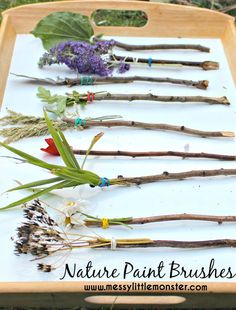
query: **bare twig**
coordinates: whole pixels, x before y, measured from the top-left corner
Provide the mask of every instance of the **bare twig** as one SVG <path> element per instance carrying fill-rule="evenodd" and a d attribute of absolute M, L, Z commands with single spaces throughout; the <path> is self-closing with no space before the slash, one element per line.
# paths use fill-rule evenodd
<path fill-rule="evenodd" d="M 234 133 L 229 131 L 206 131 L 198 130 L 190 128 L 183 126 L 179 126 L 167 124 L 145 123 L 143 122 L 118 120 L 106 121 L 86 120 L 86 125 L 83 125 L 84 128 L 95 127 L 93 126 L 106 127 L 129 127 L 146 129 L 155 130 L 160 130 L 173 131 L 185 134 L 195 135 L 203 137 L 234 137 Z M 63 118 L 63 121 L 74 125 L 75 124 L 75 120 L 66 118 Z"/>
<path fill-rule="evenodd" d="M 133 45 L 120 42 L 119 42 L 115 40 L 115 46 L 126 50 L 128 51 L 147 50 L 166 50 L 175 49 L 180 50 L 178 49 L 184 50 L 188 49 L 193 50 L 195 50 L 203 52 L 210 52 L 210 49 L 207 47 L 197 44 L 160 44 L 140 45 L 142 44 Z M 101 39 L 94 37 L 94 41 L 102 41 Z"/>
<path fill-rule="evenodd" d="M 165 170 L 162 174 L 145 176 L 137 177 L 128 177 L 118 176 L 118 178 L 110 180 L 110 185 L 123 185 L 134 184 L 138 185 L 156 182 L 170 180 L 180 180 L 199 177 L 200 178 L 210 177 L 221 176 L 236 176 L 236 169 L 226 169 L 220 168 L 222 169 L 204 170 L 194 170 L 183 172 L 176 172 L 172 173 Z"/>
<path fill-rule="evenodd" d="M 109 151 L 91 150 L 89 154 L 89 155 L 94 156 L 115 156 L 122 157 L 120 156 L 136 158 L 137 157 L 172 157 L 193 158 L 201 158 L 216 159 L 221 160 L 232 161 L 236 160 L 236 155 L 228 155 L 218 154 L 199 152 L 189 152 L 167 151 L 149 151 L 145 152 L 121 151 L 120 150 L 116 151 Z M 78 149 L 73 149 L 73 153 L 79 155 L 86 155 L 87 151 Z"/>

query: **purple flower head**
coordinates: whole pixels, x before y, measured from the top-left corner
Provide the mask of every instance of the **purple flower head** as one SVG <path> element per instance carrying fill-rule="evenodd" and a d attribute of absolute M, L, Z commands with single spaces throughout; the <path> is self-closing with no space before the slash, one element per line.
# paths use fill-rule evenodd
<path fill-rule="evenodd" d="M 102 76 L 107 76 L 111 74 L 113 68 L 109 68 L 107 61 L 100 56 L 106 54 L 107 54 L 114 45 L 115 41 L 111 40 L 109 41 L 101 41 L 97 42 L 93 45 L 89 44 L 85 42 L 75 41 L 71 41 L 63 42 L 58 45 L 50 50 L 49 53 L 45 53 L 39 60 L 39 66 L 42 67 L 45 65 L 50 65 L 55 63 L 60 64 L 64 64 L 68 66 L 71 70 L 75 70 L 79 73 L 92 74 L 96 74 Z"/>
<path fill-rule="evenodd" d="M 130 70 L 130 64 L 125 63 L 124 60 L 121 60 L 118 67 L 118 72 L 122 74 L 122 73 L 126 73 L 125 72 Z"/>

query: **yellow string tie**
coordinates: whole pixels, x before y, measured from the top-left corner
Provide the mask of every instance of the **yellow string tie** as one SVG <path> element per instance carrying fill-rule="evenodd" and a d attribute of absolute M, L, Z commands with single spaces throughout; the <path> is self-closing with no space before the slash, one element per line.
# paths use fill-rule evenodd
<path fill-rule="evenodd" d="M 103 229 L 107 229 L 109 226 L 109 219 L 107 218 L 103 218 L 102 221 L 102 227 Z"/>

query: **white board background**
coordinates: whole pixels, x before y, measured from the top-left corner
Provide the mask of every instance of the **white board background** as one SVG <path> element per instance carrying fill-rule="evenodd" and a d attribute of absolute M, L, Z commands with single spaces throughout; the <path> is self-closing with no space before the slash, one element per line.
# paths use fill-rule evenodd
<path fill-rule="evenodd" d="M 119 85 L 96 86 L 90 87 L 82 86 L 72 88 L 83 92 L 105 90 L 115 93 L 148 93 L 174 95 L 190 95 L 227 96 L 231 103 L 230 107 L 203 104 L 167 104 L 151 102 L 121 102 L 117 103 L 107 102 L 94 103 L 81 110 L 81 117 L 95 117 L 103 115 L 117 114 L 122 115 L 124 119 L 151 122 L 162 122 L 181 125 L 204 130 L 225 130 L 236 131 L 236 115 L 235 88 L 220 39 L 191 39 L 125 38 L 116 38 L 128 43 L 192 43 L 205 45 L 211 48 L 211 54 L 192 51 L 159 51 L 132 53 L 136 57 L 143 56 L 164 59 L 177 59 L 198 61 L 211 60 L 220 62 L 220 71 L 206 71 L 196 68 L 175 68 L 157 67 L 133 68 L 125 75 L 150 75 L 158 77 L 165 76 L 196 80 L 208 79 L 211 83 L 207 91 L 167 84 L 146 84 L 138 83 Z M 93 189 L 88 186 L 57 192 L 66 199 L 85 199 L 89 202 L 88 213 L 101 217 L 146 216 L 179 213 L 211 214 L 220 215 L 236 215 L 236 178 L 232 177 L 164 182 L 131 187 L 99 188 Z M 130 262 L 137 268 L 157 268 L 160 261 L 164 261 L 167 274 L 161 281 L 185 281 L 183 277 L 169 279 L 168 272 L 169 264 L 174 260 L 189 270 L 209 266 L 210 259 L 214 258 L 217 269 L 230 267 L 236 273 L 236 249 L 231 248 L 187 250 L 162 248 L 158 249 L 115 250 L 86 250 L 74 251 L 65 261 L 72 264 L 77 263 L 77 268 L 84 268 L 90 259 L 97 270 L 105 266 L 109 269 L 118 268 L 121 274 L 116 280 L 123 280 L 122 273 L 125 262 Z M 94 128 L 84 131 L 67 131 L 66 136 L 73 147 L 87 148 L 94 135 L 103 130 L 105 134 L 94 149 L 127 150 L 174 150 L 183 151 L 187 144 L 190 151 L 215 152 L 229 154 L 236 154 L 236 145 L 234 139 L 206 139 L 173 133 L 123 128 L 112 129 L 100 128 Z M 89 157 L 85 167 L 103 177 L 113 178 L 118 175 L 135 176 L 161 173 L 166 170 L 171 172 L 195 169 L 236 168 L 236 163 L 208 160 L 154 158 L 150 159 L 101 158 Z M 224 238 L 236 238 L 235 223 L 219 225 L 212 223 L 181 221 L 136 226 L 133 230 L 117 227 L 104 230 L 100 228 L 81 232 L 88 233 L 95 232 L 105 237 L 125 238 L 146 237 L 157 239 L 182 240 L 198 240 Z M 16 208 L 0 214 L 0 238 L 1 242 L 0 261 L 0 281 L 57 281 L 63 276 L 65 263 L 50 274 L 37 271 L 35 262 L 30 261 L 31 255 L 25 255 L 18 257 L 13 254 L 14 244 L 10 239 L 15 233 L 16 228 L 22 220 L 22 209 Z M 30 35 L 18 35 L 12 60 L 10 72 L 40 77 L 75 76 L 75 74 L 62 66 L 46 67 L 42 70 L 38 69 L 37 62 L 44 51 L 39 40 Z M 42 104 L 36 96 L 37 86 L 9 75 L 4 98 L 1 115 L 6 115 L 6 108 L 29 115 L 42 115 Z M 17 163 L 13 160 L 0 157 L 0 194 L 15 185 L 15 179 L 25 182 L 47 178 L 48 173 L 39 168 Z M 59 158 L 51 157 L 39 150 L 45 146 L 44 137 L 26 139 L 12 145 L 49 162 L 61 162 Z M 1 195 L 0 207 L 25 196 L 27 191 Z M 50 86 L 51 92 L 63 94 L 71 88 Z M 224 279 L 217 279 L 213 277 L 207 281 L 235 281 Z M 1 148 L 0 155 L 13 155 Z M 119 51 L 119 55 L 128 55 L 128 52 Z M 127 277 L 129 281 L 138 279 Z M 75 277 L 73 280 L 83 281 Z M 149 278 L 156 281 L 160 279 Z"/>

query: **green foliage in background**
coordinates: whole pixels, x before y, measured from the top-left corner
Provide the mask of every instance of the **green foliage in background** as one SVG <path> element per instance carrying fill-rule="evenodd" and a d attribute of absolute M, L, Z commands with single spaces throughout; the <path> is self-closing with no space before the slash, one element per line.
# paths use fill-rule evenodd
<path fill-rule="evenodd" d="M 113 11 L 108 11 L 98 10 L 96 14 L 93 17 L 95 21 L 98 25 L 104 25 L 111 26 L 109 25 L 122 26 L 120 25 L 129 26 L 134 26 L 138 27 L 146 25 L 146 16 L 141 12 L 134 12 L 128 11 L 124 12 L 112 10 Z M 177 4 L 207 8 L 215 10 L 232 15 L 232 16 L 236 17 L 236 0 L 153 0 L 150 2 L 161 2 Z M 42 2 L 47 2 L 50 0 L 0 0 L 0 13 L 5 10 L 9 8 L 15 7 L 21 5 Z"/>

